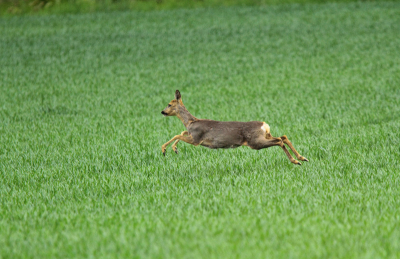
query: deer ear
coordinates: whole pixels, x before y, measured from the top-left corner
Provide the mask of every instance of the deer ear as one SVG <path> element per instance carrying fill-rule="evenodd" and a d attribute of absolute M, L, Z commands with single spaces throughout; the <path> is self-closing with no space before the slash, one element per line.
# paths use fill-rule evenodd
<path fill-rule="evenodd" d="M 176 100 L 180 100 L 181 99 L 181 95 L 179 91 L 180 90 L 176 90 L 175 96 Z"/>

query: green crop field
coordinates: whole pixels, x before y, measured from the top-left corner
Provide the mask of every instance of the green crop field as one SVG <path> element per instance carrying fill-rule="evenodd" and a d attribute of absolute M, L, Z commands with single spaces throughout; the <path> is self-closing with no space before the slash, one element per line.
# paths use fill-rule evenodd
<path fill-rule="evenodd" d="M 400 2 L 373 2 L 369 3 L 344 3 L 189 9 L 143 12 L 112 12 L 81 14 L 4 17 L 0 21 L 0 258 L 338 258 L 400 258 Z M 166 156 L 162 156 L 161 145 L 186 129 L 177 117 L 162 117 L 161 112 L 173 98 L 176 89 L 180 90 L 187 109 L 198 118 L 245 121 L 258 120 L 268 123 L 274 136 L 287 135 L 299 152 L 311 161 L 300 166 L 292 165 L 279 146 L 256 151 L 247 147 L 215 150 L 178 143 L 178 156 L 168 147 Z"/>

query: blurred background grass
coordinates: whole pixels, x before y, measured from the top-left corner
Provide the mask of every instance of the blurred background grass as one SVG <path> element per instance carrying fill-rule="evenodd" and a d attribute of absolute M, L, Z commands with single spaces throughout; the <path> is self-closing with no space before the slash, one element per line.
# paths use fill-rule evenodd
<path fill-rule="evenodd" d="M 26 14 L 48 14 L 77 13 L 84 13 L 100 11 L 136 10 L 139 11 L 164 10 L 179 8 L 218 7 L 225 6 L 256 6 L 299 3 L 297 4 L 314 3 L 341 2 L 374 2 L 373 0 L 286 0 L 0 0 L 0 15 L 4 16 Z M 395 2 L 400 0 L 390 0 Z M 376 0 L 375 2 L 380 2 Z"/>
<path fill-rule="evenodd" d="M 99 12 L 73 15 L 25 15 L 0 19 L 0 246 L 0 258 L 291 258 L 400 258 L 400 174 L 400 76 L 400 3 L 386 2 L 354 3 L 294 4 L 268 6 L 184 9 L 148 12 Z M 180 143 L 178 156 L 169 148 L 164 158 L 160 146 L 184 128 L 177 118 L 165 118 L 159 113 L 173 97 L 176 89 L 181 90 L 185 105 L 196 117 L 220 120 L 266 120 L 275 136 L 287 134 L 295 146 L 311 162 L 299 167 L 292 165 L 278 147 L 257 152 L 248 148 L 213 150 Z M 56 7 L 43 8 L 31 13 L 55 13 Z"/>

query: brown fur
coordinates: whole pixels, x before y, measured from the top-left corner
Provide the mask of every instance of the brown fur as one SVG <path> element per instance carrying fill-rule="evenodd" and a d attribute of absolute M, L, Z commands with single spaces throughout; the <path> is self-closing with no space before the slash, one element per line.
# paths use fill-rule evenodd
<path fill-rule="evenodd" d="M 228 121 L 227 122 L 202 119 L 198 119 L 188 112 L 183 104 L 180 92 L 176 89 L 175 97 L 161 113 L 165 116 L 177 116 L 185 126 L 187 130 L 178 135 L 174 136 L 171 140 L 162 145 L 162 151 L 165 157 L 166 147 L 175 140 L 172 146 L 173 150 L 177 153 L 177 145 L 180 140 L 196 146 L 199 145 L 214 149 L 221 148 L 235 148 L 244 145 L 257 150 L 274 146 L 280 146 L 284 151 L 292 163 L 301 165 L 301 163 L 293 158 L 286 148 L 285 143 L 293 152 L 298 160 L 305 161 L 309 160 L 299 154 L 285 135 L 278 138 L 272 137 L 269 130 L 269 126 L 265 122 L 255 121 L 246 122 Z"/>

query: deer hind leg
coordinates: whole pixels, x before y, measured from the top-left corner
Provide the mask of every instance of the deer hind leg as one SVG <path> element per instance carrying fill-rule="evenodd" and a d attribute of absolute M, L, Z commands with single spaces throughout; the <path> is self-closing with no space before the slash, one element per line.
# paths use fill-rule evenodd
<path fill-rule="evenodd" d="M 289 147 L 295 155 L 297 159 L 301 161 L 306 161 L 306 162 L 310 161 L 306 158 L 300 155 L 294 147 L 290 141 L 287 137 L 288 136 L 284 135 L 280 137 L 285 144 L 289 146 Z"/>
<path fill-rule="evenodd" d="M 293 164 L 296 164 L 301 165 L 301 163 L 293 158 L 292 156 L 286 148 L 281 138 L 276 138 L 271 136 L 267 139 L 265 136 L 261 136 L 248 144 L 251 148 L 258 150 L 260 149 L 267 148 L 274 146 L 280 146 L 283 150 L 289 159 Z"/>
<path fill-rule="evenodd" d="M 187 143 L 194 145 L 198 145 L 198 143 L 195 143 L 192 137 L 188 133 L 186 137 L 185 133 L 184 135 L 177 135 L 175 136 L 170 140 L 164 144 L 162 146 L 162 150 L 164 157 L 166 152 L 166 147 L 171 143 L 174 141 L 179 140 L 181 140 Z"/>
<path fill-rule="evenodd" d="M 176 146 L 180 140 L 181 139 L 177 139 L 172 145 L 172 148 L 177 155 L 178 153 L 178 151 Z M 179 135 L 183 136 L 185 135 L 189 135 L 188 131 L 184 131 Z"/>
<path fill-rule="evenodd" d="M 299 160 L 308 162 L 308 159 L 307 159 L 299 154 L 295 149 L 289 140 L 285 135 L 279 138 L 273 138 L 270 132 L 270 128 L 269 125 L 264 122 L 261 128 L 263 130 L 265 139 L 269 140 L 276 139 L 281 139 L 281 141 L 279 144 L 279 145 L 284 151 L 292 163 L 301 165 L 301 163 L 295 160 L 291 155 L 286 148 L 284 144 L 287 144 Z"/>

